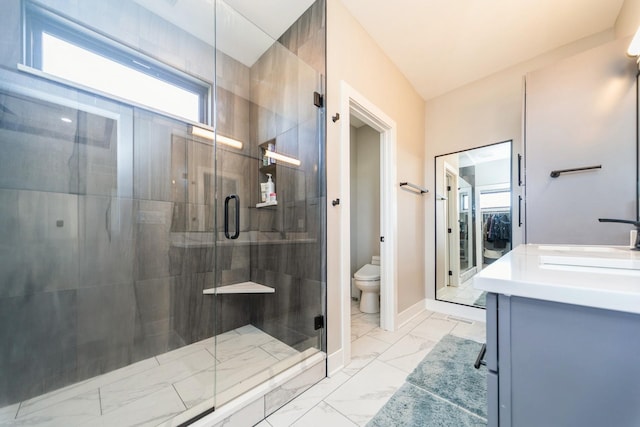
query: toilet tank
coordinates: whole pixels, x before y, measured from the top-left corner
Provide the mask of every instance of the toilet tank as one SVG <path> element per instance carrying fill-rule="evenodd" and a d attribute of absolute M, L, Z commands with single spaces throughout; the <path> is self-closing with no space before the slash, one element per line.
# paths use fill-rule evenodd
<path fill-rule="evenodd" d="M 370 262 L 374 265 L 380 265 L 380 256 L 374 256 L 376 255 L 372 256 L 372 262 Z"/>

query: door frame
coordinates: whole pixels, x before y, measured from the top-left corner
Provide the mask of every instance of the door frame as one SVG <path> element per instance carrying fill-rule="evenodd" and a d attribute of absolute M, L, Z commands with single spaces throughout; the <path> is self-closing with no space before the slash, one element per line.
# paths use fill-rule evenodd
<path fill-rule="evenodd" d="M 459 249 L 460 245 L 458 215 L 459 210 L 458 201 L 459 194 L 458 193 L 458 170 L 447 162 L 444 162 L 444 176 L 445 190 L 447 195 L 446 206 L 446 227 L 452 231 L 447 233 L 445 240 L 446 244 L 445 265 L 445 273 L 447 286 L 459 287 L 460 283 L 460 268 Z"/>
<path fill-rule="evenodd" d="M 385 242 L 380 244 L 381 269 L 380 312 L 380 328 L 393 332 L 397 324 L 397 191 L 395 184 L 397 180 L 396 155 L 396 141 L 397 129 L 396 122 L 389 117 L 379 108 L 344 81 L 341 80 L 340 118 L 340 192 L 342 196 L 340 218 L 340 262 L 339 273 L 340 281 L 343 366 L 348 365 L 351 359 L 351 270 L 350 257 L 351 253 L 350 206 L 351 202 L 350 189 L 350 115 L 356 117 L 375 130 L 380 133 L 381 166 L 380 177 L 380 232 Z"/>

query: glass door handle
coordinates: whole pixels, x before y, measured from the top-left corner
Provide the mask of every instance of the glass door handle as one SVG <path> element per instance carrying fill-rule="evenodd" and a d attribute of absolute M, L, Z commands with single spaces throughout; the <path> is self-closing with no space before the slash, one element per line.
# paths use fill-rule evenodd
<path fill-rule="evenodd" d="M 224 208 L 224 234 L 227 239 L 238 239 L 240 232 L 240 200 L 238 195 L 233 194 L 225 197 Z M 235 200 L 235 231 L 233 235 L 230 235 L 229 230 L 229 203 L 232 199 Z"/>

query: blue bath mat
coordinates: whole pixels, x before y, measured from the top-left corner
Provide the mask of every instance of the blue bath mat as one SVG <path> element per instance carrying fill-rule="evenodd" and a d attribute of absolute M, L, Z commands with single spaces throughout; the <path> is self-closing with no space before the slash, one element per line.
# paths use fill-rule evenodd
<path fill-rule="evenodd" d="M 407 378 L 407 381 L 425 390 L 433 393 L 455 404 L 460 406 L 477 415 L 486 419 L 487 411 L 486 368 L 475 369 L 473 365 L 482 345 L 474 341 L 461 338 L 450 335 L 446 335 L 434 348 Z"/>
<path fill-rule="evenodd" d="M 401 426 L 429 427 L 452 426 L 486 426 L 487 410 L 486 367 L 482 366 L 478 371 L 473 366 L 481 347 L 480 343 L 447 334 L 427 355 L 407 378 L 407 382 L 398 390 L 367 425 L 372 427 Z"/>
<path fill-rule="evenodd" d="M 458 407 L 443 399 L 439 398 L 428 392 L 410 383 L 405 383 L 390 399 L 367 425 L 369 427 L 390 427 L 394 426 L 413 427 L 475 427 L 486 426 L 486 421 Z"/>

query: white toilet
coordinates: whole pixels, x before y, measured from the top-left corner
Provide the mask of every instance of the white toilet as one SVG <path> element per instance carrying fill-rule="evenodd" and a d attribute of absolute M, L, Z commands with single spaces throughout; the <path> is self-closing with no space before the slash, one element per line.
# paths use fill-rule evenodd
<path fill-rule="evenodd" d="M 364 313 L 378 313 L 380 310 L 380 256 L 372 256 L 372 264 L 366 264 L 359 269 L 354 275 L 355 283 L 356 288 L 361 291 L 360 304 L 360 311 Z"/>

